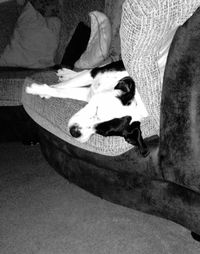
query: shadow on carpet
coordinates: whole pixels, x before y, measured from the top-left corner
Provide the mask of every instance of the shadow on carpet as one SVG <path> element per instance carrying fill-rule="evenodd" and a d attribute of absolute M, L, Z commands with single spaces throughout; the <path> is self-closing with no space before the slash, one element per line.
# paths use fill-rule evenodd
<path fill-rule="evenodd" d="M 56 173 L 47 163 L 40 152 L 39 145 L 26 147 L 18 143 L 9 143 L 7 144 L 0 144 L 0 253 L 7 254 L 175 254 L 197 254 L 200 250 L 200 244 L 192 239 L 189 231 L 181 226 L 170 221 L 146 214 L 124 207 L 113 204 L 99 198 L 89 193 L 70 183 L 65 179 Z"/>

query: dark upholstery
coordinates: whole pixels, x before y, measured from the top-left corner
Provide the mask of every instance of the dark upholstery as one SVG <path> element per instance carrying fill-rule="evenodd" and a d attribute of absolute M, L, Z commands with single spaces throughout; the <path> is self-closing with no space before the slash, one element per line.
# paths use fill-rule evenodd
<path fill-rule="evenodd" d="M 200 119 L 200 18 L 200 9 L 198 9 L 190 19 L 178 29 L 170 49 L 164 77 L 161 108 L 161 121 L 160 140 L 155 136 L 146 140 L 150 150 L 150 155 L 144 158 L 134 148 L 123 154 L 118 156 L 106 156 L 90 152 L 67 143 L 40 127 L 39 133 L 42 151 L 48 161 L 56 170 L 70 181 L 95 194 L 110 201 L 149 213 L 157 215 L 176 222 L 184 226 L 197 234 L 200 234 Z"/>
<path fill-rule="evenodd" d="M 179 28 L 171 45 L 167 67 L 165 71 L 163 92 L 162 95 L 162 101 L 161 130 L 160 135 L 161 139 L 160 150 L 160 155 L 161 169 L 166 180 L 171 181 L 191 189 L 199 193 L 200 191 L 200 9 L 198 9 L 193 15 L 183 26 Z"/>
<path fill-rule="evenodd" d="M 30 145 L 35 144 L 38 142 L 38 126 L 29 116 L 24 109 L 22 105 L 18 106 L 8 106 L 0 107 L 0 143 L 9 142 L 13 142 L 19 141 L 26 145 Z"/>
<path fill-rule="evenodd" d="M 159 168 L 157 160 L 157 155 L 158 139 L 154 138 L 147 143 L 150 147 L 151 155 L 146 158 L 142 158 L 137 152 L 131 150 L 122 155 L 114 157 L 99 155 L 76 147 L 63 141 L 52 134 L 41 128 L 39 128 L 40 141 L 43 154 L 50 164 L 58 172 L 70 181 L 100 197 L 112 202 L 172 220 L 182 225 L 199 234 L 200 234 L 200 194 L 176 184 L 165 181 Z"/>
<path fill-rule="evenodd" d="M 15 0 L 11 0 L 13 1 L 8 1 L 0 2 L 0 29 L 1 33 L 0 40 L 0 56 L 4 51 L 4 50 L 10 41 L 12 35 L 15 28 L 15 25 L 17 20 L 20 15 L 22 10 L 22 6 L 18 5 L 17 1 Z"/>

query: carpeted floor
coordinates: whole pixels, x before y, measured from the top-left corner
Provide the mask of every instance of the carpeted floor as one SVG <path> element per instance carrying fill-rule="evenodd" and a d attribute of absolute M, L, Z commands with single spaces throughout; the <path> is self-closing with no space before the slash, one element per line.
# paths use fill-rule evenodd
<path fill-rule="evenodd" d="M 46 162 L 40 152 L 39 146 L 29 147 L 24 146 L 18 143 L 11 143 L 9 144 L 0 144 L 0 253 L 5 254 L 197 254 L 200 250 L 200 243 L 194 241 L 191 237 L 189 231 L 181 226 L 169 221 L 110 203 L 91 194 L 70 183 L 65 179 L 56 173 Z"/>

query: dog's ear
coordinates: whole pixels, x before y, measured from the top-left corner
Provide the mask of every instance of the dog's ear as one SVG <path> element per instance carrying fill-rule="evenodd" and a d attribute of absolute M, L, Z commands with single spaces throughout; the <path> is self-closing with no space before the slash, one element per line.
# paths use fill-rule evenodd
<path fill-rule="evenodd" d="M 140 128 L 140 122 L 137 121 L 130 124 L 132 117 L 130 116 L 126 116 L 121 118 L 117 118 L 101 123 L 100 123 L 95 126 L 96 133 L 106 137 L 107 136 L 122 136 L 129 143 L 138 147 L 141 154 L 145 157 L 149 154 L 148 148 L 147 147 L 142 137 L 142 134 Z"/>
<path fill-rule="evenodd" d="M 124 130 L 124 137 L 127 142 L 133 145 L 136 145 L 139 149 L 139 150 L 143 157 L 146 157 L 149 153 L 149 152 L 148 148 L 143 139 L 140 127 L 140 122 L 136 121 L 137 122 L 134 122 L 130 125 Z"/>
<path fill-rule="evenodd" d="M 121 100 L 121 101 L 123 105 L 129 105 L 134 97 L 135 95 L 135 83 L 133 79 L 131 77 L 127 76 L 119 80 L 118 84 L 116 85 L 114 89 L 118 89 L 122 91 L 122 94 L 117 97 Z"/>
<path fill-rule="evenodd" d="M 123 136 L 123 132 L 125 128 L 126 130 L 128 125 L 129 127 L 129 124 L 132 118 L 131 116 L 124 116 L 126 117 L 119 118 L 115 118 L 111 120 L 101 123 L 97 124 L 95 127 L 96 133 L 101 135 L 104 136 Z"/>

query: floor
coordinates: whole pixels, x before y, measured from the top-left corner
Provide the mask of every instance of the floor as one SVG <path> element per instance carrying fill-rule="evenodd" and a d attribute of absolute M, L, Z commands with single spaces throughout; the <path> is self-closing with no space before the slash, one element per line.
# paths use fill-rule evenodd
<path fill-rule="evenodd" d="M 163 219 L 110 203 L 91 194 L 70 183 L 65 179 L 54 171 L 47 163 L 41 154 L 39 145 L 33 146 L 25 146 L 19 143 L 5 143 L 0 145 L 0 253 L 5 254 L 175 254 L 197 254 L 200 250 L 200 243 L 193 240 L 188 230 L 181 226 L 167 220 Z"/>

